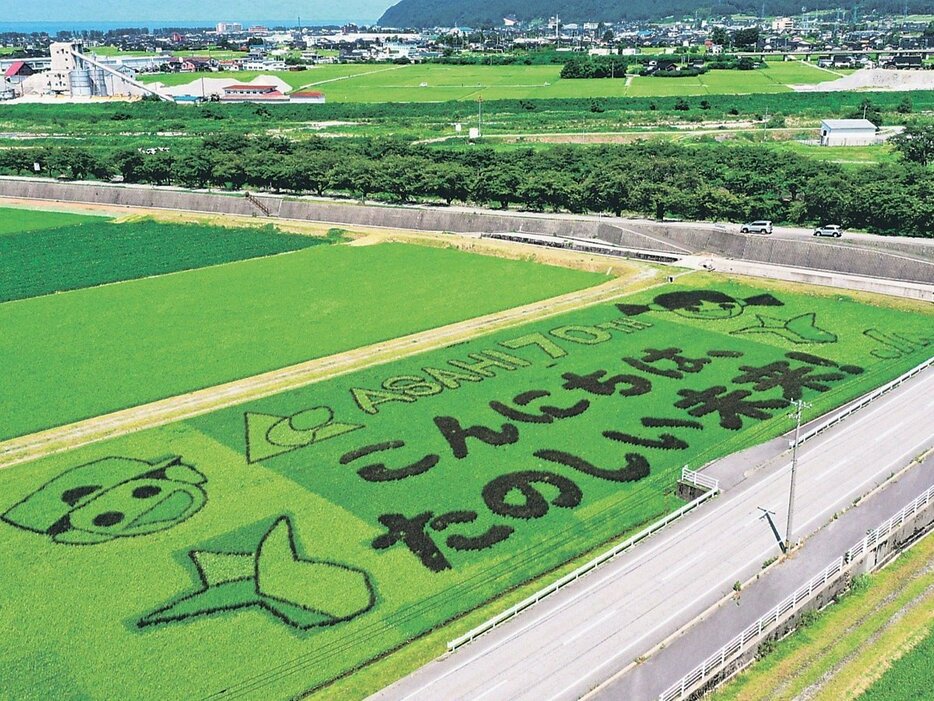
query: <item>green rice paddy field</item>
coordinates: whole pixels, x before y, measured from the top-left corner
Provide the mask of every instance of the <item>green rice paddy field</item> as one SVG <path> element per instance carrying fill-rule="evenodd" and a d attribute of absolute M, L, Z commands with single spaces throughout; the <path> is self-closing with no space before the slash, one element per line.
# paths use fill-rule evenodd
<path fill-rule="evenodd" d="M 934 667 L 930 664 L 934 656 L 934 633 L 932 633 L 916 647 L 895 662 L 891 668 L 860 697 L 860 701 L 922 701 L 930 697 L 934 686 Z"/>
<path fill-rule="evenodd" d="M 0 303 L 0 366 L 13 382 L 0 383 L 0 440 L 205 387 L 588 287 L 607 279 L 595 274 L 444 249 L 398 244 L 358 247 L 320 245 L 328 239 L 279 233 L 270 227 L 231 229 L 140 221 L 115 224 L 90 217 L 87 224 L 55 213 L 14 213 L 30 231 L 0 235 L 0 300 L 29 295 L 44 295 Z M 124 282 L 93 287 L 116 279 Z M 82 287 L 57 294 L 47 292 Z"/>
<path fill-rule="evenodd" d="M 632 76 L 618 79 L 561 79 L 559 65 L 505 66 L 469 66 L 434 64 L 418 64 L 403 66 L 371 65 L 325 65 L 303 71 L 275 73 L 294 88 L 311 86 L 324 92 L 328 100 L 334 102 L 437 102 L 453 100 L 540 99 L 550 98 L 679 96 L 790 92 L 792 84 L 817 83 L 841 77 L 844 72 L 832 72 L 799 62 L 770 62 L 767 68 L 749 71 L 715 70 L 696 77 L 670 78 Z M 161 81 L 170 85 L 182 85 L 201 78 L 190 74 L 154 75 L 141 76 L 146 82 Z M 241 72 L 229 74 L 204 74 L 206 78 L 231 77 L 251 81 L 261 73 Z"/>
<path fill-rule="evenodd" d="M 917 364 L 929 355 L 932 314 L 872 306 L 838 294 L 792 293 L 694 273 L 673 285 L 492 334 L 181 422 L 132 434 L 0 471 L 0 566 L 5 574 L 0 626 L 16 634 L 16 644 L 0 649 L 5 694 L 15 699 L 80 698 L 289 698 L 313 690 L 508 590 L 677 507 L 671 493 L 682 464 L 696 465 L 788 430 L 788 404 L 799 397 L 813 404 L 811 415 L 826 411 Z M 392 247 L 377 246 L 368 260 L 357 258 L 325 287 L 341 291 L 318 305 L 324 310 L 344 299 L 412 290 Z M 383 322 L 371 310 L 349 311 L 349 326 L 333 315 L 318 327 L 327 335 L 353 334 Z M 313 297 L 299 295 L 244 317 L 262 338 L 266 316 L 298 311 Z M 411 259 L 427 270 L 463 271 L 470 261 Z M 153 350 L 186 341 L 180 329 L 165 325 L 162 337 L 149 339 Z M 244 295 L 264 297 L 263 274 L 239 278 Z M 336 245 L 282 256 L 287 261 L 350 250 Z M 412 305 L 382 307 L 404 329 Z M 95 328 L 84 327 L 85 344 L 95 342 Z M 435 278 L 434 296 L 452 296 Z M 264 346 L 277 353 L 283 334 Z M 338 257 L 318 269 L 342 265 Z"/>
<path fill-rule="evenodd" d="M 142 220 L 116 224 L 106 218 L 12 209 L 0 209 L 0 229 L 19 228 L 0 236 L 0 303 L 71 290 L 277 254 L 329 243 L 330 239 L 281 233 L 272 226 L 235 228 L 189 224 L 164 223 Z"/>

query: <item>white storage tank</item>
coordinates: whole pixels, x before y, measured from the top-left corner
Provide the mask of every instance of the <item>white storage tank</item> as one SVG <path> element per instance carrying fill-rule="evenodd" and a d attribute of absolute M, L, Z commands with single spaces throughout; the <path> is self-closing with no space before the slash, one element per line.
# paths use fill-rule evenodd
<path fill-rule="evenodd" d="M 90 72 L 84 69 L 77 69 L 70 72 L 69 77 L 70 89 L 72 97 L 90 97 L 92 94 L 92 86 Z"/>
<path fill-rule="evenodd" d="M 104 70 L 98 67 L 91 67 L 89 70 L 90 78 L 92 85 L 92 91 L 94 95 L 105 96 L 108 94 L 108 90 L 106 80 L 106 75 Z"/>

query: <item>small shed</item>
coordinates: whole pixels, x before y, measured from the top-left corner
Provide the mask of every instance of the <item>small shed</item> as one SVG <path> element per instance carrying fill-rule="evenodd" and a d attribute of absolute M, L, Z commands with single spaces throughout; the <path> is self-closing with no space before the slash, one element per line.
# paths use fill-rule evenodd
<path fill-rule="evenodd" d="M 822 146 L 855 146 L 870 145 L 876 143 L 876 125 L 866 119 L 828 119 L 821 122 L 820 135 L 820 142 Z"/>
<path fill-rule="evenodd" d="M 300 91 L 291 93 L 291 101 L 294 103 L 302 103 L 323 104 L 326 102 L 325 93 L 318 91 Z"/>

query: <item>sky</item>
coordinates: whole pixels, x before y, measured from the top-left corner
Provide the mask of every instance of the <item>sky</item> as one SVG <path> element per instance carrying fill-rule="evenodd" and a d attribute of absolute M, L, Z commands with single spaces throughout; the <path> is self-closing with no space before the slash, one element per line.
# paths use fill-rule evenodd
<path fill-rule="evenodd" d="M 6 2 L 2 13 L 4 22 L 71 21 L 163 21 L 168 20 L 191 21 L 204 21 L 208 24 L 226 20 L 281 20 L 302 18 L 302 22 L 352 19 L 376 21 L 395 0 L 269 0 L 203 0 L 199 3 L 188 0 L 138 0 L 132 3 L 125 0 L 34 0 L 25 2 Z"/>

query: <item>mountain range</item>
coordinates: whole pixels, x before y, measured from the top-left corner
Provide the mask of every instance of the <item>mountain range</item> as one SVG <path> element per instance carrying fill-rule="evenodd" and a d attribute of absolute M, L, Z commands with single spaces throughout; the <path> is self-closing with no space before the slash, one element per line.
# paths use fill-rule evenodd
<path fill-rule="evenodd" d="M 378 22 L 383 27 L 445 27 L 460 26 L 475 27 L 502 26 L 504 17 L 514 17 L 521 21 L 549 18 L 557 13 L 563 22 L 613 22 L 629 20 L 651 20 L 674 16 L 723 16 L 729 14 L 748 14 L 757 15 L 765 9 L 766 16 L 799 14 L 803 6 L 809 6 L 807 0 L 713 0 L 630 0 L 623 2 L 616 0 L 445 0 L 401 0 L 386 11 Z M 862 16 L 873 11 L 888 14 L 901 14 L 907 10 L 910 14 L 929 14 L 934 12 L 934 0 L 887 0 L 843 0 L 838 6 L 848 10 L 859 9 Z M 831 9 L 834 5 L 822 3 L 819 10 Z"/>

